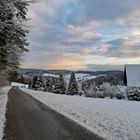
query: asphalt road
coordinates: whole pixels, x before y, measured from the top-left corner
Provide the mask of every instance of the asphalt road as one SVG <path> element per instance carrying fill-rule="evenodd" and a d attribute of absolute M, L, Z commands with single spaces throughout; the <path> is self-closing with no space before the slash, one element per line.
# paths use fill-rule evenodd
<path fill-rule="evenodd" d="M 4 140 L 103 140 L 102 138 L 82 127 L 69 119 L 58 113 L 42 103 L 18 89 L 14 88 L 10 90 L 8 97 L 9 98 L 7 106 L 8 110 L 6 114 L 7 122 L 6 124 Z"/>

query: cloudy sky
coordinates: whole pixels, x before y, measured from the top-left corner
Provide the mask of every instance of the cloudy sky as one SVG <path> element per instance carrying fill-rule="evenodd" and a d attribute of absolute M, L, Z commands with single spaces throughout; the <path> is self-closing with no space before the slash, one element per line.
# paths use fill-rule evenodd
<path fill-rule="evenodd" d="M 114 69 L 118 69 L 122 68 L 124 64 L 140 63 L 140 0 L 42 0 L 41 2 L 33 5 L 29 7 L 28 17 L 29 21 L 28 22 L 30 33 L 28 36 L 28 40 L 30 44 L 29 47 L 30 52 L 24 56 L 24 59 L 22 67 L 31 68 L 57 69 L 86 70 L 99 70 Z"/>

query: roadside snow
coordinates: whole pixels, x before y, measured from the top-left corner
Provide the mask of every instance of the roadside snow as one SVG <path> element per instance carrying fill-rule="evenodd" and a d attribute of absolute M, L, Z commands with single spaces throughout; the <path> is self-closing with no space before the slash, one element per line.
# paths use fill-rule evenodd
<path fill-rule="evenodd" d="M 99 99 L 82 97 L 78 96 L 58 95 L 50 93 L 46 93 L 38 91 L 35 91 L 27 89 L 22 89 L 22 90 L 31 95 L 42 102 L 59 112 L 82 125 L 101 136 L 107 139 L 108 140 L 140 140 L 140 102 L 126 101 L 106 99 Z"/>
<path fill-rule="evenodd" d="M 5 115 L 6 111 L 7 99 L 7 94 L 10 88 L 11 87 L 2 87 L 4 88 L 0 88 L 0 140 L 2 140 L 2 139 L 4 132 L 3 133 L 4 129 L 4 125 L 6 120 Z"/>
<path fill-rule="evenodd" d="M 26 84 L 24 84 L 13 82 L 12 81 L 11 86 L 22 87 L 28 88 L 28 85 Z"/>

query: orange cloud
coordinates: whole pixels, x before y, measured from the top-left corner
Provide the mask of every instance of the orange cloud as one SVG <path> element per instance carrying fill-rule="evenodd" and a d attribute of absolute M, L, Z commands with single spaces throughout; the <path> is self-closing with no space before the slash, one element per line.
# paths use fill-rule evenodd
<path fill-rule="evenodd" d="M 72 70 L 76 70 L 80 69 L 85 68 L 84 64 L 84 60 L 83 62 L 82 58 L 71 55 L 67 55 L 69 56 L 60 56 L 56 57 L 52 60 L 49 60 L 46 65 L 48 65 L 45 67 L 48 67 L 52 69 L 61 69 Z"/>

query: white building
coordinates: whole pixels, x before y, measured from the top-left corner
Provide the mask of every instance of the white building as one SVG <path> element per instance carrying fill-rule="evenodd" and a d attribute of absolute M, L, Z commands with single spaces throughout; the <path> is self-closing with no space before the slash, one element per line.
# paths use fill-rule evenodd
<path fill-rule="evenodd" d="M 134 64 L 130 65 L 126 65 L 125 68 L 125 79 L 124 80 L 126 85 L 129 86 L 134 87 L 132 86 L 136 87 L 140 87 L 140 64 Z"/>

